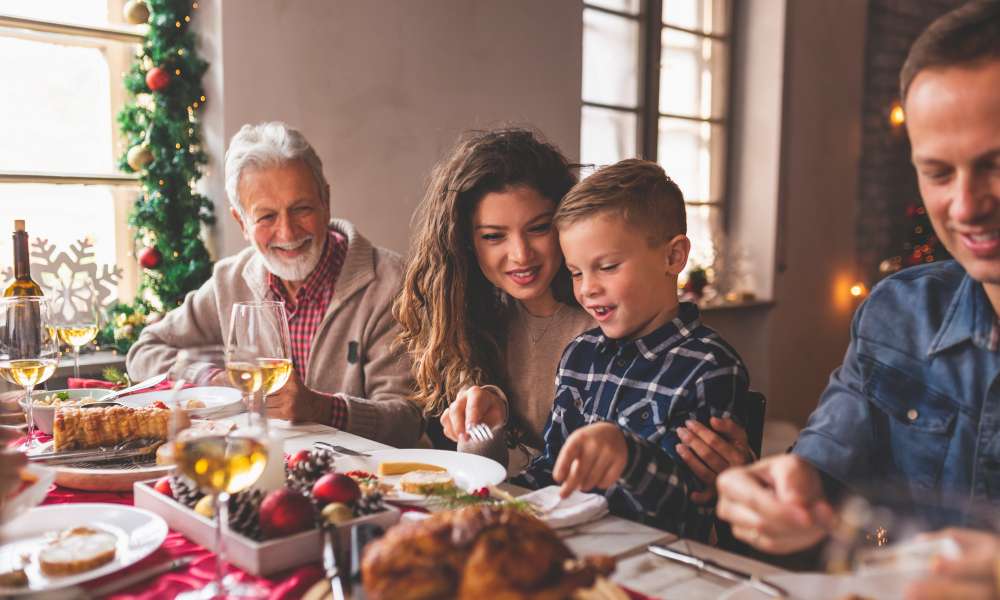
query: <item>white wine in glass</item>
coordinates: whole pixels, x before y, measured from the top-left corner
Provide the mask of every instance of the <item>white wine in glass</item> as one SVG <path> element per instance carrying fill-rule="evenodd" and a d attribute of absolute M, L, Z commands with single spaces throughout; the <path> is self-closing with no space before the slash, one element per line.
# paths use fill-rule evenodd
<path fill-rule="evenodd" d="M 262 358 L 257 360 L 262 374 L 262 389 L 265 397 L 281 389 L 289 379 L 293 368 L 291 359 L 283 358 Z"/>
<path fill-rule="evenodd" d="M 211 496 L 214 510 L 216 530 L 215 539 L 216 564 L 214 581 L 202 588 L 176 596 L 180 600 L 198 600 L 223 597 L 259 597 L 265 595 L 264 590 L 253 584 L 240 583 L 225 577 L 226 559 L 224 532 L 228 526 L 229 514 L 228 507 L 230 495 L 245 490 L 255 483 L 264 471 L 268 461 L 267 432 L 253 424 L 222 434 L 217 429 L 194 426 L 176 399 L 176 393 L 187 383 L 201 383 L 210 378 L 224 363 L 230 384 L 245 393 L 252 393 L 261 387 L 261 372 L 254 362 L 231 360 L 232 356 L 221 348 L 200 348 L 180 351 L 171 375 L 175 380 L 175 396 L 171 406 L 170 435 L 173 460 L 178 470 L 194 482 L 201 491 Z"/>
<path fill-rule="evenodd" d="M 287 315 L 282 302 L 270 301 L 259 302 L 241 302 L 233 305 L 227 346 L 227 353 L 241 355 L 240 363 L 247 359 L 257 366 L 261 373 L 259 404 L 254 404 L 254 394 L 249 395 L 248 411 L 251 419 L 255 416 L 261 420 L 262 426 L 266 426 L 266 397 L 278 391 L 286 384 L 292 373 L 293 367 Z"/>
<path fill-rule="evenodd" d="M 99 296 L 92 281 L 88 280 L 81 288 L 85 293 L 71 298 L 62 297 L 55 300 L 53 306 L 54 311 L 53 318 L 59 339 L 73 350 L 74 362 L 74 377 L 80 378 L 79 359 L 80 349 L 94 340 L 100 330 L 100 309 Z"/>
<path fill-rule="evenodd" d="M 32 391 L 34 387 L 46 381 L 53 375 L 59 358 L 57 341 L 54 335 L 55 329 L 52 325 L 51 303 L 47 298 L 20 296 L 0 299 L 0 377 L 13 384 L 24 387 L 26 392 L 25 405 L 27 409 L 28 437 L 25 449 L 31 451 L 37 447 L 34 429 Z"/>

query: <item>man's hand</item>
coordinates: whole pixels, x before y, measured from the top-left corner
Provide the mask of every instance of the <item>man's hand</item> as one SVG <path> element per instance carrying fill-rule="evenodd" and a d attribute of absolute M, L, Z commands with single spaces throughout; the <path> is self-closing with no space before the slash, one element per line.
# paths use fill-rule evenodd
<path fill-rule="evenodd" d="M 690 497 L 697 504 L 706 504 L 716 497 L 716 477 L 729 467 L 745 465 L 752 461 L 753 456 L 750 449 L 746 430 L 732 420 L 713 417 L 710 419 L 711 429 L 696 420 L 690 420 L 685 423 L 686 427 L 678 428 L 677 433 L 682 442 L 675 447 L 679 456 L 706 486 L 704 490 L 691 492 Z"/>
<path fill-rule="evenodd" d="M 924 580 L 908 586 L 905 597 L 909 600 L 945 600 L 958 599 L 997 600 L 1000 596 L 1000 536 L 993 533 L 963 529 L 948 529 L 926 536 L 926 540 L 949 537 L 955 540 L 960 548 L 960 556 L 953 560 L 938 557 L 933 563 L 931 576 Z"/>
<path fill-rule="evenodd" d="M 564 499 L 577 490 L 588 491 L 595 488 L 609 489 L 621 476 L 627 463 L 627 448 L 623 432 L 616 424 L 608 422 L 601 422 L 589 425 L 574 431 L 568 438 L 557 458 L 553 471 L 553 480 L 562 483 L 560 495 Z"/>
<path fill-rule="evenodd" d="M 304 384 L 297 371 L 293 369 L 292 373 L 285 385 L 277 392 L 267 397 L 267 416 L 297 422 L 315 422 L 329 425 L 331 419 L 332 401 L 330 397 L 310 389 Z"/>
<path fill-rule="evenodd" d="M 459 392 L 454 402 L 441 414 L 440 421 L 445 435 L 450 439 L 457 442 L 463 442 L 468 441 L 467 429 L 471 426 L 482 423 L 493 429 L 503 424 L 506 414 L 506 402 L 489 387 L 472 386 Z"/>
<path fill-rule="evenodd" d="M 717 483 L 719 495 L 717 513 L 719 517 L 731 523 L 733 534 L 738 538 L 763 551 L 776 554 L 785 554 L 807 549 L 822 540 L 833 525 L 834 515 L 832 508 L 825 499 L 819 474 L 811 464 L 797 456 L 789 454 L 765 459 L 749 466 L 729 469 L 718 477 Z"/>
<path fill-rule="evenodd" d="M 27 463 L 26 455 L 18 451 L 6 448 L 7 444 L 22 435 L 20 431 L 3 428 L 0 432 L 0 501 L 11 491 L 17 488 L 21 481 L 18 473 Z"/>

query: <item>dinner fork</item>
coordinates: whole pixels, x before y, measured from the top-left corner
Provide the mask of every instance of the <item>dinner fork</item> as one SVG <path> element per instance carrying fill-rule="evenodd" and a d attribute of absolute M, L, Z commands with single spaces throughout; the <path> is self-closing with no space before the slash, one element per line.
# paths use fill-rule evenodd
<path fill-rule="evenodd" d="M 467 430 L 467 434 L 472 441 L 483 443 L 492 440 L 494 436 L 493 430 L 487 425 L 483 423 L 478 423 Z"/>

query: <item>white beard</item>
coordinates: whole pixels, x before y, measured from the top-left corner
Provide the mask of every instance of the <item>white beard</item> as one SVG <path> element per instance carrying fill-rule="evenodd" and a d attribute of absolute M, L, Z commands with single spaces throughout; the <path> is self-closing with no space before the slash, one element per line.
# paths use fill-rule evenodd
<path fill-rule="evenodd" d="M 313 239 L 308 252 L 303 256 L 290 261 L 277 257 L 270 248 L 262 249 L 251 236 L 251 244 L 261 257 L 269 271 L 283 281 L 297 282 L 306 279 L 316 267 L 321 257 L 323 246 L 322 242 Z M 295 247 L 300 241 L 282 245 Z"/>

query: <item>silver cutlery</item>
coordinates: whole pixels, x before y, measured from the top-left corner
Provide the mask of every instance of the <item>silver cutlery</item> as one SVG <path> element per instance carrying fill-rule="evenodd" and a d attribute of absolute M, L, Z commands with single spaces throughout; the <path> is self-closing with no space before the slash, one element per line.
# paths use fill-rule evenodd
<path fill-rule="evenodd" d="M 694 568 L 728 580 L 747 584 L 766 595 L 777 598 L 790 598 L 788 592 L 782 588 L 766 581 L 755 575 L 727 567 L 708 559 L 704 559 L 673 549 L 657 544 L 647 546 L 648 551 L 656 555 Z"/>
<path fill-rule="evenodd" d="M 186 567 L 193 561 L 193 557 L 182 557 L 138 571 L 134 573 L 117 579 L 104 585 L 93 588 L 86 597 L 92 598 L 102 598 L 123 589 L 164 573 Z"/>
<path fill-rule="evenodd" d="M 127 394 L 152 387 L 166 380 L 168 373 L 163 373 L 144 380 L 138 383 L 120 390 L 115 391 L 108 395 L 104 396 L 99 399 L 99 402 L 108 402 L 125 394 Z"/>
<path fill-rule="evenodd" d="M 151 442 L 147 440 L 135 440 L 133 441 L 125 442 L 109 448 L 102 448 L 73 451 L 54 451 L 28 455 L 28 460 L 33 463 L 38 463 L 46 465 L 53 465 L 58 464 L 63 465 L 84 462 L 101 462 L 152 455 L 163 442 L 159 440 Z"/>
<path fill-rule="evenodd" d="M 336 527 L 329 525 L 323 526 L 325 541 L 323 551 L 323 564 L 326 578 L 330 581 L 333 600 L 345 600 L 345 592 L 337 560 L 338 544 Z"/>
<path fill-rule="evenodd" d="M 481 443 L 489 441 L 494 438 L 493 430 L 487 425 L 483 423 L 479 423 L 466 430 L 467 434 L 472 441 Z"/>
<path fill-rule="evenodd" d="M 364 457 L 370 457 L 369 454 L 361 452 L 342 446 L 320 441 L 318 441 L 313 444 L 326 447 L 337 453 L 349 456 Z"/>

